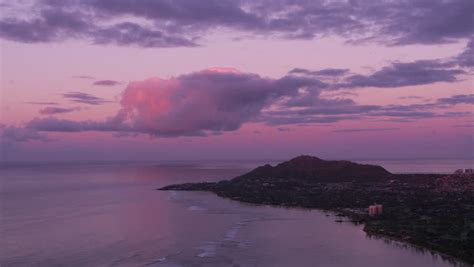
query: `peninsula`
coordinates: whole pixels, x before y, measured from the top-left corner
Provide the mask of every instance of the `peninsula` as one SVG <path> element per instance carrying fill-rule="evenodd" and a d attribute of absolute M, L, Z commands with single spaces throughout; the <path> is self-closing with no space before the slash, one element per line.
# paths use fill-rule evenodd
<path fill-rule="evenodd" d="M 455 259 L 474 265 L 474 177 L 472 170 L 465 172 L 461 170 L 452 175 L 432 174 L 392 174 L 380 166 L 361 164 L 348 161 L 329 161 L 310 156 L 300 156 L 274 166 L 264 165 L 234 179 L 217 182 L 190 183 L 165 186 L 161 190 L 208 191 L 213 192 L 222 197 L 244 202 L 259 204 L 322 209 L 336 211 L 339 216 L 347 216 L 351 222 L 364 224 L 364 229 L 369 235 L 385 237 L 405 242 L 437 252 L 449 259 Z M 370 217 L 366 208 L 375 203 L 383 205 L 383 213 Z"/>

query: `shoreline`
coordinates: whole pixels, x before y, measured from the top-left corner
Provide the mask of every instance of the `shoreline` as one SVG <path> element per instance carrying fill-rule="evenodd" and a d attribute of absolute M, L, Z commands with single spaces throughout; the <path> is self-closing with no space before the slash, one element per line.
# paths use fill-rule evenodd
<path fill-rule="evenodd" d="M 284 208 L 317 210 L 326 213 L 331 213 L 335 217 L 345 217 L 351 219 L 346 221 L 339 221 L 335 220 L 334 223 L 351 223 L 357 225 L 363 224 L 364 227 L 362 229 L 369 237 L 374 235 L 378 239 L 383 239 L 398 242 L 405 245 L 413 248 L 417 248 L 435 255 L 440 257 L 442 261 L 443 260 L 460 267 L 470 267 L 473 265 L 468 262 L 460 259 L 453 256 L 431 248 L 412 242 L 406 240 L 399 236 L 395 236 L 381 233 L 376 231 L 370 230 L 366 228 L 366 220 L 371 218 L 365 214 L 363 215 L 354 211 L 350 211 L 345 208 L 323 209 L 325 208 L 312 208 L 300 206 L 286 205 L 278 205 L 274 204 L 250 202 L 243 200 L 235 199 L 221 196 L 217 193 L 212 191 L 207 191 L 214 194 L 221 198 L 245 204 L 249 204 L 257 206 L 270 206 L 280 208 Z"/>
<path fill-rule="evenodd" d="M 210 191 L 221 197 L 241 202 L 286 207 L 295 207 L 333 211 L 348 218 L 355 223 L 364 225 L 364 231 L 369 234 L 386 237 L 433 251 L 460 264 L 474 264 L 474 174 L 472 169 L 458 170 L 453 175 L 437 174 L 392 174 L 380 166 L 363 164 L 345 161 L 329 161 L 309 156 L 300 156 L 274 166 L 266 164 L 233 179 L 216 182 L 189 183 L 166 186 L 158 190 L 199 191 Z M 368 207 L 376 203 L 381 206 L 371 216 L 367 213 Z"/>
<path fill-rule="evenodd" d="M 337 183 L 329 184 L 305 185 L 305 189 L 299 188 L 293 191 L 280 191 L 271 189 L 267 186 L 255 185 L 251 188 L 234 188 L 228 181 L 213 183 L 196 183 L 166 186 L 157 190 L 184 191 L 209 191 L 225 199 L 256 205 L 268 205 L 283 208 L 292 208 L 313 209 L 332 213 L 337 217 L 345 217 L 350 220 L 339 221 L 364 225 L 363 230 L 366 234 L 395 241 L 428 251 L 435 254 L 457 266 L 472 266 L 470 251 L 463 251 L 425 236 L 415 231 L 410 232 L 403 228 L 398 227 L 404 224 L 397 221 L 391 222 L 393 218 L 400 217 L 400 210 L 389 204 L 390 197 L 383 195 L 387 193 L 387 185 L 375 185 L 375 191 L 367 190 L 373 195 L 377 195 L 377 198 L 365 197 L 363 192 L 368 193 L 362 188 L 366 188 L 367 184 L 343 185 Z M 377 199 L 376 203 L 388 203 L 387 212 L 381 216 L 371 217 L 362 209 L 373 199 Z M 415 197 L 419 194 L 429 192 L 424 189 L 420 189 L 415 186 L 407 186 L 413 192 L 404 198 Z M 349 196 L 348 199 L 357 205 L 351 207 L 347 206 L 348 202 L 340 197 Z M 451 200 L 456 198 L 448 194 L 444 199 Z M 413 224 L 420 223 L 415 217 Z M 457 203 L 449 202 L 447 204 L 457 205 Z M 412 205 L 407 206 L 411 208 L 417 208 Z M 443 211 L 448 212 L 449 207 Z M 303 191 L 309 191 L 310 195 Z M 293 201 L 285 201 L 293 198 Z M 437 231 L 436 235 L 441 235 Z M 471 192 L 470 197 L 474 196 Z M 343 189 L 338 188 L 340 185 Z"/>

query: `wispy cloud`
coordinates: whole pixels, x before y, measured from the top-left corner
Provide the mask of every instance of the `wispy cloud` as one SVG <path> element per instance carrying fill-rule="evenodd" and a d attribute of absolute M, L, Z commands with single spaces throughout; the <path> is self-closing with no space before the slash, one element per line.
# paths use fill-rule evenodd
<path fill-rule="evenodd" d="M 344 133 L 361 132 L 372 132 L 389 131 L 393 131 L 400 130 L 400 128 L 349 128 L 345 129 L 337 129 L 332 131 L 332 132 L 339 133 Z"/>
<path fill-rule="evenodd" d="M 49 102 L 33 101 L 28 101 L 30 102 L 25 102 L 26 104 L 39 105 L 58 105 L 58 103 L 56 102 Z"/>
<path fill-rule="evenodd" d="M 119 85 L 120 83 L 120 82 L 112 80 L 98 80 L 100 81 L 96 81 L 92 84 L 94 85 L 101 86 L 112 86 Z"/>
<path fill-rule="evenodd" d="M 86 93 L 78 92 L 71 92 L 69 93 L 63 94 L 63 97 L 70 100 L 74 102 L 87 104 L 92 105 L 98 105 L 113 102 L 102 98 L 91 95 Z"/>
<path fill-rule="evenodd" d="M 453 127 L 458 128 L 472 128 L 474 127 L 474 123 L 470 124 L 459 124 L 453 125 Z"/>
<path fill-rule="evenodd" d="M 335 85 L 336 88 L 349 88 L 368 87 L 391 88 L 429 84 L 440 82 L 453 82 L 458 80 L 457 75 L 466 74 L 464 70 L 456 67 L 453 63 L 449 63 L 438 60 L 420 60 L 406 63 L 396 62 L 377 71 L 369 75 L 353 75 L 348 77 L 340 84 Z"/>
<path fill-rule="evenodd" d="M 323 76 L 335 77 L 342 76 L 348 73 L 350 69 L 337 69 L 331 68 L 313 71 L 307 69 L 299 68 L 295 68 L 291 70 L 290 69 L 289 74 L 307 75 L 310 76 L 316 76 L 320 77 Z"/>
<path fill-rule="evenodd" d="M 286 127 L 279 127 L 278 126 L 277 131 L 282 132 L 287 132 L 291 131 L 291 129 Z"/>
<path fill-rule="evenodd" d="M 474 94 L 470 94 L 468 95 L 456 95 L 449 97 L 445 98 L 441 98 L 436 101 L 439 104 L 453 105 L 462 104 L 474 104 Z"/>
<path fill-rule="evenodd" d="M 41 141 L 43 142 L 48 141 L 52 140 L 46 136 L 48 135 L 41 133 L 34 129 L 25 127 L 7 126 L 0 126 L 0 136 L 2 141 L 15 142 L 20 142 Z"/>
<path fill-rule="evenodd" d="M 58 114 L 67 113 L 79 110 L 81 109 L 77 107 L 73 108 L 52 107 L 46 107 L 41 109 L 40 108 L 39 113 L 42 115 L 51 115 Z"/>
<path fill-rule="evenodd" d="M 81 75 L 74 75 L 76 76 L 72 76 L 72 78 L 83 79 L 95 79 L 95 78 L 91 76 Z"/>
<path fill-rule="evenodd" d="M 420 99 L 424 99 L 424 97 L 418 96 L 403 96 L 398 98 L 403 100 L 410 99 L 416 99 L 414 100 Z"/>

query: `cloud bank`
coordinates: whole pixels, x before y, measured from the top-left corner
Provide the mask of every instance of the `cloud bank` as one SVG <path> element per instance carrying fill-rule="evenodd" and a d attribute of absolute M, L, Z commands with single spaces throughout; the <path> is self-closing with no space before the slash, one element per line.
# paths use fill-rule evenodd
<path fill-rule="evenodd" d="M 153 78 L 129 83 L 122 94 L 120 102 L 121 107 L 116 115 L 103 121 L 75 121 L 59 119 L 52 117 L 34 119 L 26 124 L 27 128 L 43 132 L 62 132 L 107 131 L 122 135 L 147 134 L 160 137 L 195 136 L 203 136 L 238 130 L 244 123 L 252 122 L 273 125 L 332 123 L 347 120 L 371 119 L 408 122 L 414 120 L 441 117 L 463 117 L 472 116 L 471 112 L 455 113 L 442 111 L 457 105 L 465 104 L 474 105 L 474 95 L 456 95 L 420 104 L 402 105 L 361 105 L 351 99 L 335 95 L 331 97 L 324 96 L 323 92 L 333 92 L 335 88 L 354 89 L 365 86 L 388 88 L 406 85 L 430 84 L 440 81 L 453 81 L 461 71 L 455 71 L 450 63 L 446 67 L 440 63 L 426 62 L 416 62 L 412 64 L 406 63 L 397 63 L 365 76 L 370 82 L 354 82 L 354 74 L 344 74 L 342 81 L 332 85 L 320 79 L 310 71 L 293 71 L 279 79 L 267 78 L 251 73 L 244 73 L 230 68 L 215 68 L 182 75 L 168 79 Z M 86 94 L 76 92 L 63 95 L 73 101 L 94 105 L 102 103 L 106 100 Z M 428 78 L 421 79 L 412 75 L 411 71 L 422 69 L 421 73 L 447 71 L 448 75 L 442 79 L 426 74 Z M 382 79 L 385 76 L 378 73 L 389 73 L 391 77 L 401 77 L 393 80 L 393 85 Z M 407 73 L 405 78 L 402 73 Z"/>
<path fill-rule="evenodd" d="M 167 1 L 129 0 L 116 1 L 102 0 L 35 0 L 32 5 L 27 2 L 13 2 L 4 4 L 4 11 L 0 21 L 0 36 L 5 39 L 26 43 L 49 42 L 58 42 L 70 39 L 82 39 L 97 44 L 113 44 L 125 46 L 156 47 L 191 47 L 199 45 L 199 40 L 208 33 L 222 28 L 247 35 L 293 39 L 310 39 L 334 35 L 341 36 L 350 42 L 375 42 L 388 45 L 427 44 L 439 44 L 453 42 L 468 38 L 473 35 L 472 19 L 473 1 L 466 0 L 424 1 L 426 0 L 372 1 L 355 0 L 347 1 L 325 1 L 321 0 L 309 1 L 300 0 L 284 1 L 258 0 Z"/>
<path fill-rule="evenodd" d="M 25 127 L 7 126 L 0 125 L 0 139 L 1 143 L 6 142 L 21 142 L 40 141 L 44 142 L 51 141 L 46 134 L 38 132 L 38 131 L 32 128 Z"/>

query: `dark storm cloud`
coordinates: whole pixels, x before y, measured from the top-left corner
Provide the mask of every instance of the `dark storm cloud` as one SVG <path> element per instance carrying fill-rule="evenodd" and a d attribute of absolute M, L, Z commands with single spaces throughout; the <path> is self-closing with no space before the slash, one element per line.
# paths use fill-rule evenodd
<path fill-rule="evenodd" d="M 102 86 L 112 86 L 119 85 L 120 83 L 120 82 L 112 80 L 100 80 L 95 82 L 94 81 L 93 85 Z"/>
<path fill-rule="evenodd" d="M 102 98 L 91 95 L 86 93 L 78 92 L 71 92 L 63 94 L 63 97 L 70 100 L 74 102 L 87 104 L 92 105 L 97 105 L 106 103 L 110 103 L 111 101 L 106 100 Z"/>
<path fill-rule="evenodd" d="M 457 41 L 468 38 L 473 33 L 472 20 L 473 1 L 466 0 L 429 1 L 425 0 L 373 1 L 352 0 L 348 1 L 298 1 L 273 1 L 267 0 L 239 1 L 223 0 L 201 1 L 168 1 L 126 0 L 117 1 L 103 0 L 52 0 L 46 1 L 36 0 L 33 8 L 23 7 L 24 14 L 4 14 L 0 22 L 1 36 L 6 39 L 27 43 L 61 41 L 69 38 L 84 39 L 100 44 L 132 45 L 146 47 L 164 47 L 197 46 L 196 40 L 212 31 L 223 28 L 257 36 L 270 36 L 289 39 L 309 39 L 333 35 L 342 37 L 351 42 L 377 42 L 389 45 L 424 44 L 437 44 Z"/>

